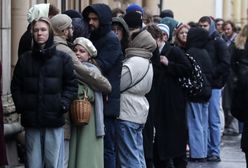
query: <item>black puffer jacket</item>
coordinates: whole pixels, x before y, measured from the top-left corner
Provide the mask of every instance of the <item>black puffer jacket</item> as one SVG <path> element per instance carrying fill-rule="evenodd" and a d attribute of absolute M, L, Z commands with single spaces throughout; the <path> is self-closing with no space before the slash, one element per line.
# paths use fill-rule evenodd
<path fill-rule="evenodd" d="M 15 68 L 11 85 L 11 90 L 14 102 L 16 107 L 16 111 L 21 114 L 21 122 L 24 127 L 42 128 L 53 127 L 59 127 L 64 125 L 64 120 L 63 113 L 68 111 L 71 102 L 76 95 L 77 89 L 77 85 L 76 78 L 73 71 L 73 65 L 70 56 L 62 52 L 56 50 L 52 43 L 53 39 L 50 39 L 50 44 L 42 50 L 37 49 L 34 43 L 34 50 L 26 52 L 19 58 Z"/>

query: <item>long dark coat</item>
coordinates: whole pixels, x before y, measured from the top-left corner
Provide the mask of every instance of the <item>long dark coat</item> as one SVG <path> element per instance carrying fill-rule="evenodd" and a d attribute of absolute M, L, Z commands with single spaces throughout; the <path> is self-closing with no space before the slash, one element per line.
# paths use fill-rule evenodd
<path fill-rule="evenodd" d="M 165 160 L 169 158 L 172 158 L 181 156 L 186 155 L 187 131 L 186 116 L 185 110 L 186 104 L 186 98 L 183 93 L 183 91 L 177 79 L 181 76 L 185 76 L 189 75 L 192 70 L 192 67 L 189 61 L 183 51 L 178 48 L 166 45 L 160 55 L 166 55 L 169 61 L 169 66 L 162 66 L 161 69 L 159 83 L 159 101 L 158 110 L 155 116 L 155 127 L 156 129 L 154 150 L 157 152 L 156 156 L 161 160 Z"/>
<path fill-rule="evenodd" d="M 0 166 L 8 164 L 7 163 L 6 151 L 5 147 L 4 132 L 3 114 L 2 101 L 0 98 Z M 0 62 L 0 80 L 2 76 L 2 67 Z M 2 96 L 2 92 L 1 88 L 3 87 L 0 87 L 0 92 Z"/>

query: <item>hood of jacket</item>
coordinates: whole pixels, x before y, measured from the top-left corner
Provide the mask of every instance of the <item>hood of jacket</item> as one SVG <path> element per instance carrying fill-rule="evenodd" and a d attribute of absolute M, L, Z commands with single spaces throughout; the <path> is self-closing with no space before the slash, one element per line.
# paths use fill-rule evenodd
<path fill-rule="evenodd" d="M 54 55 L 56 51 L 56 48 L 54 44 L 54 36 L 52 32 L 51 34 L 50 32 L 49 37 L 44 47 L 45 48 L 41 48 L 35 41 L 33 36 L 33 40 L 32 55 L 33 56 L 38 59 L 44 60 L 48 59 Z"/>
<path fill-rule="evenodd" d="M 198 27 L 192 27 L 194 28 L 190 28 L 188 33 L 187 38 L 186 47 L 187 49 L 192 47 L 199 48 L 203 48 L 206 44 L 207 43 L 209 38 L 208 35 L 208 31 L 205 30 L 205 29 Z"/>
<path fill-rule="evenodd" d="M 127 58 L 133 56 L 137 56 L 149 59 L 152 57 L 152 52 L 156 49 L 157 45 L 156 42 L 151 35 L 147 30 L 142 30 L 131 42 L 130 40 L 129 46 L 126 50 L 126 56 Z"/>
<path fill-rule="evenodd" d="M 128 26 L 125 21 L 122 17 L 113 17 L 112 20 L 112 24 L 116 23 L 120 25 L 122 27 L 123 27 L 124 30 L 127 36 L 129 35 L 129 31 Z"/>
<path fill-rule="evenodd" d="M 91 32 L 90 39 L 95 40 L 99 39 L 100 38 L 106 34 L 111 31 L 112 18 L 112 14 L 111 10 L 109 6 L 105 4 L 97 3 L 99 4 L 93 4 L 89 6 L 88 6 L 84 9 L 82 13 L 84 20 L 88 23 L 89 23 L 88 16 L 90 12 L 96 13 L 99 19 L 100 24 L 98 29 L 96 30 Z"/>

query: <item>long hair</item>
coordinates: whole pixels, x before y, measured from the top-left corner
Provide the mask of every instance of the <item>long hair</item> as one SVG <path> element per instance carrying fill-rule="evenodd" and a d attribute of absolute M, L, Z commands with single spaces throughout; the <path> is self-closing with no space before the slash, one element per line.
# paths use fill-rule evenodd
<path fill-rule="evenodd" d="M 237 36 L 235 40 L 235 46 L 239 49 L 245 49 L 245 45 L 247 40 L 248 34 L 248 25 L 245 25 L 241 30 Z"/>

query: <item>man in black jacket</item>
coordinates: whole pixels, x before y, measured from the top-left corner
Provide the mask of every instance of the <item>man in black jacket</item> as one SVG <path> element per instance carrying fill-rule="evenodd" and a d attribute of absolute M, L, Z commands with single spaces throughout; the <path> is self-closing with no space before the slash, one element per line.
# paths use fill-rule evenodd
<path fill-rule="evenodd" d="M 104 168 L 116 168 L 116 129 L 115 131 L 116 118 L 119 117 L 120 111 L 120 80 L 122 65 L 122 52 L 120 43 L 116 35 L 111 30 L 112 13 L 110 7 L 104 4 L 93 4 L 85 8 L 82 13 L 84 19 L 89 23 L 90 31 L 91 31 L 90 40 L 92 41 L 98 52 L 98 56 L 96 60 L 96 64 L 109 81 L 112 86 L 112 91 L 109 95 L 105 95 L 104 113 L 105 131 L 106 129 L 104 140 Z"/>
<path fill-rule="evenodd" d="M 211 58 L 213 65 L 212 74 L 213 72 L 213 79 L 211 84 L 212 88 L 212 95 L 210 99 L 208 108 L 209 114 L 209 131 L 208 152 L 208 156 L 207 160 L 216 162 L 220 161 L 220 155 L 221 133 L 220 111 L 221 101 L 221 89 L 225 84 L 229 74 L 230 64 L 230 54 L 225 43 L 220 36 L 216 30 L 214 21 L 209 16 L 204 16 L 199 19 L 199 26 L 203 28 L 209 32 L 209 41 L 206 48 Z"/>

